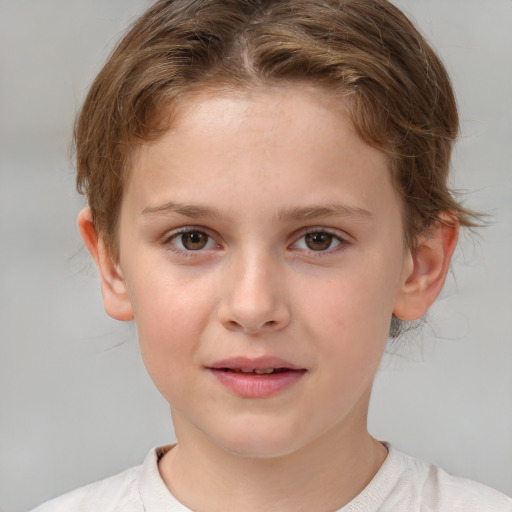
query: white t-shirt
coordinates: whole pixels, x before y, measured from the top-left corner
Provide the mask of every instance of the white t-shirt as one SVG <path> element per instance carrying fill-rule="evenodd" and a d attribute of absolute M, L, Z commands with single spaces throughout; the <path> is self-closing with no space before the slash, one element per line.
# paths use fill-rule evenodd
<path fill-rule="evenodd" d="M 411 457 L 388 446 L 389 454 L 381 468 L 365 489 L 349 503 L 337 512 L 512 512 L 512 499 L 482 484 L 450 475 L 438 467 Z M 188 508 L 178 502 L 168 490 L 159 473 L 158 460 L 170 447 L 160 447 L 152 450 L 142 465 L 127 470 L 117 475 L 73 491 L 36 508 L 33 512 L 190 512 Z"/>

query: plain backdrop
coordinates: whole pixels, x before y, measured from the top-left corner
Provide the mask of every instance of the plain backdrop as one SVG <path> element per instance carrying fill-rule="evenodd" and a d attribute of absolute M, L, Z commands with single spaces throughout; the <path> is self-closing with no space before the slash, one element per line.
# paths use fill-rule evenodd
<path fill-rule="evenodd" d="M 134 326 L 109 319 L 103 311 L 98 279 L 75 228 L 75 217 L 84 203 L 74 190 L 73 164 L 69 154 L 73 120 L 90 83 L 127 23 L 150 4 L 145 0 L 0 0 L 0 511 L 20 512 L 67 490 L 114 473 L 142 461 L 150 447 L 173 440 L 169 409 L 152 385 L 139 358 Z M 463 237 L 445 290 L 429 316 L 421 335 L 392 348 L 397 353 L 387 356 L 378 374 L 369 419 L 373 434 L 407 452 L 444 466 L 449 471 L 481 481 L 512 495 L 512 273 L 512 0 L 401 0 L 396 3 L 413 17 L 446 62 L 457 93 L 462 121 L 461 135 L 453 161 L 453 185 L 463 192 L 466 205 L 492 214 L 492 224 L 476 237 Z"/>

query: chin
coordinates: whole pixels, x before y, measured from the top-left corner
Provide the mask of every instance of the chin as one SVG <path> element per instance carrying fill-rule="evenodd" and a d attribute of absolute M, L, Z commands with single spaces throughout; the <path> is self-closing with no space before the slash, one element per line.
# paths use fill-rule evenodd
<path fill-rule="evenodd" d="M 302 443 L 290 432 L 285 432 L 279 433 L 275 429 L 271 432 L 258 429 L 245 429 L 237 435 L 232 433 L 229 437 L 225 436 L 221 439 L 214 440 L 218 446 L 233 455 L 244 458 L 259 459 L 273 459 L 286 456 L 298 450 L 302 447 Z"/>

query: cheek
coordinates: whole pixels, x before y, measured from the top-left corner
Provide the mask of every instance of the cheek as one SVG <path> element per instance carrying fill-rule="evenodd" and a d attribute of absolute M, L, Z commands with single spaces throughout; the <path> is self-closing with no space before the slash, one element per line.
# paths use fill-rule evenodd
<path fill-rule="evenodd" d="M 347 265 L 335 278 L 324 281 L 320 287 L 318 282 L 311 282 L 307 293 L 302 293 L 306 300 L 302 303 L 301 314 L 311 338 L 315 340 L 317 352 L 322 352 L 325 362 L 332 367 L 332 374 L 337 375 L 336 379 L 342 380 L 337 389 L 348 389 L 354 386 L 366 385 L 372 377 L 379 364 L 389 333 L 395 296 L 398 288 L 400 270 L 399 265 L 381 257 L 374 258 L 357 259 L 357 265 Z"/>
<path fill-rule="evenodd" d="M 373 332 L 374 336 L 379 332 L 385 336 L 391 320 L 398 279 L 393 277 L 393 270 L 387 274 L 383 272 L 373 272 L 372 268 L 390 268 L 388 267 L 376 267 L 383 262 L 372 262 L 373 264 L 363 265 L 363 268 L 345 268 L 337 276 L 322 283 L 312 283 L 303 294 L 306 299 L 303 303 L 304 315 L 316 319 L 316 324 L 325 330 L 331 330 L 339 334 Z"/>
<path fill-rule="evenodd" d="M 143 281 L 132 283 L 130 290 L 141 352 L 145 364 L 149 374 L 163 394 L 177 375 L 179 369 L 194 363 L 194 358 L 203 333 L 214 309 L 214 297 L 205 292 L 209 288 L 200 280 L 188 280 L 178 279 L 174 276 L 165 277 L 165 273 L 146 273 Z"/>
<path fill-rule="evenodd" d="M 136 276 L 136 279 L 127 279 L 129 284 L 128 288 L 134 311 L 136 323 L 141 329 L 141 334 L 152 334 L 147 341 L 157 340 L 162 337 L 171 338 L 174 332 L 178 338 L 183 329 L 188 330 L 200 329 L 202 324 L 207 320 L 206 316 L 211 308 L 213 296 L 208 292 L 216 289 L 207 276 L 197 276 L 187 272 L 180 272 L 164 264 L 155 266 Z"/>

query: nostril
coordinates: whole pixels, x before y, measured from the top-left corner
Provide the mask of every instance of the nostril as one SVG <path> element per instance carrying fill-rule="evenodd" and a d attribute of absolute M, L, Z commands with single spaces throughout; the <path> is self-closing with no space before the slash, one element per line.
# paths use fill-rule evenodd
<path fill-rule="evenodd" d="M 273 329 L 278 326 L 279 322 L 272 320 L 262 323 L 258 324 L 242 323 L 235 320 L 229 320 L 224 324 L 227 329 L 231 331 L 245 331 L 249 333 L 256 333 L 262 330 Z"/>
<path fill-rule="evenodd" d="M 285 328 L 289 321 L 289 314 L 288 310 L 284 305 L 281 307 L 253 308 L 252 310 L 248 308 L 243 308 L 238 304 L 231 306 L 226 304 L 218 311 L 218 318 L 223 326 L 228 330 L 233 332 L 242 331 L 252 335 L 259 333 L 268 333 Z"/>
<path fill-rule="evenodd" d="M 230 328 L 235 329 L 243 327 L 237 322 L 232 320 L 230 321 L 228 321 L 227 324 L 229 327 Z"/>

